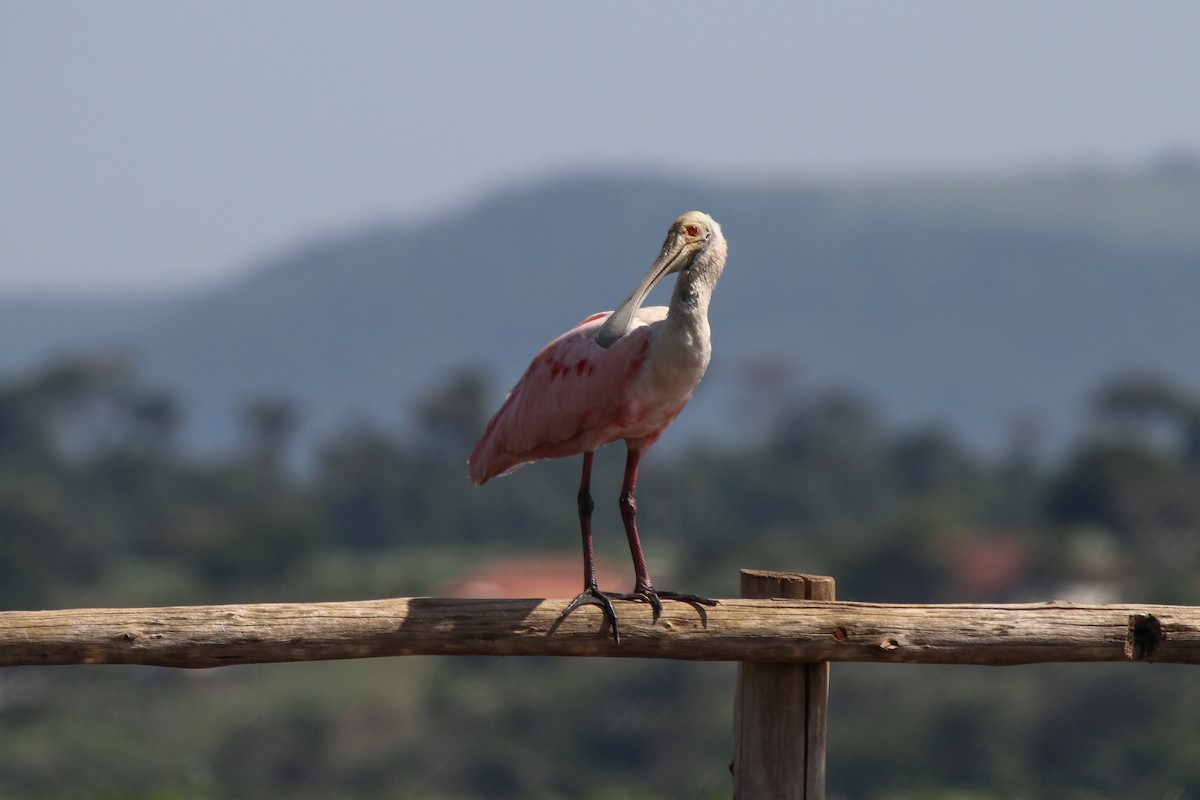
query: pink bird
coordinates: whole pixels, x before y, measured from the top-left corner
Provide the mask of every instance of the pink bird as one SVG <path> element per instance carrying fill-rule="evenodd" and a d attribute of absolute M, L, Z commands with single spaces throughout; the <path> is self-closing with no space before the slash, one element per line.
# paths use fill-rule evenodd
<path fill-rule="evenodd" d="M 536 460 L 583 454 L 582 478 L 578 494 L 578 510 L 583 542 L 584 589 L 567 607 L 560 620 L 582 605 L 599 605 L 619 644 L 616 614 L 610 598 L 648 602 L 656 620 L 661 612 L 661 598 L 714 606 L 715 601 L 695 595 L 656 591 L 649 576 L 636 525 L 636 484 L 639 460 L 683 409 L 708 367 L 711 351 L 707 313 L 712 292 L 727 261 L 727 245 L 719 225 L 705 213 L 690 211 L 673 223 L 657 259 L 631 294 L 615 311 L 592 315 L 541 349 L 491 421 L 468 459 L 470 481 L 477 485 Z M 635 569 L 635 587 L 631 594 L 604 593 L 597 587 L 592 541 L 590 479 L 595 449 L 618 440 L 625 440 L 627 457 L 619 504 Z M 640 307 L 652 288 L 670 273 L 679 273 L 669 307 Z"/>

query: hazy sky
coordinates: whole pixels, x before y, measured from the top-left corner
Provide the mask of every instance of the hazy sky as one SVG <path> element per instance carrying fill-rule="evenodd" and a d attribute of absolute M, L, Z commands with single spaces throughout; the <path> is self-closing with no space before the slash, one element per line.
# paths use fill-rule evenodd
<path fill-rule="evenodd" d="M 383 219 L 414 219 L 472 199 L 490 189 L 570 171 L 644 167 L 697 175 L 819 175 L 924 169 L 1007 169 L 1095 160 L 1134 164 L 1167 150 L 1200 150 L 1200 3 L 1062 2 L 649 2 L 68 2 L 0 0 L 0 297 L 22 292 L 159 290 L 217 281 L 301 240 Z"/>

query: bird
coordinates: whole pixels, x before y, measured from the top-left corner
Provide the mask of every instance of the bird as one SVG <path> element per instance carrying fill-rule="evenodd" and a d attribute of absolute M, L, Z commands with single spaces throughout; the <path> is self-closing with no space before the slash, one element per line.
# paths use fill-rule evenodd
<path fill-rule="evenodd" d="M 663 598 L 699 605 L 717 605 L 715 599 L 654 589 L 638 534 L 636 489 L 639 461 L 687 404 L 709 365 L 712 351 L 708 313 L 712 292 L 726 264 L 728 247 L 719 224 L 705 212 L 693 211 L 681 215 L 670 227 L 658 256 L 628 297 L 613 311 L 593 314 L 546 345 L 534 358 L 490 422 L 468 458 L 468 476 L 476 487 L 534 461 L 582 454 L 582 472 L 577 501 L 583 548 L 584 589 L 562 612 L 559 623 L 584 604 L 599 606 L 618 645 L 620 636 L 612 599 L 641 601 L 651 605 L 654 621 L 661 615 Z M 598 447 L 620 440 L 625 442 L 626 458 L 619 505 L 636 575 L 633 593 L 621 594 L 602 591 L 596 581 L 591 522 L 594 504 L 590 491 L 593 456 Z M 678 274 L 669 307 L 641 307 L 652 288 L 668 275 Z"/>

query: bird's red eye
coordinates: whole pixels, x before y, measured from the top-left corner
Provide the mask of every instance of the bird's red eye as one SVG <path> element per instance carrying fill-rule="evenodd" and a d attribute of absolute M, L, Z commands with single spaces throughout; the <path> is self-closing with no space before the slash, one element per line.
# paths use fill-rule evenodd
<path fill-rule="evenodd" d="M 686 233 L 690 236 L 695 236 L 699 234 L 699 229 L 697 225 L 692 224 L 686 226 L 685 229 Z"/>

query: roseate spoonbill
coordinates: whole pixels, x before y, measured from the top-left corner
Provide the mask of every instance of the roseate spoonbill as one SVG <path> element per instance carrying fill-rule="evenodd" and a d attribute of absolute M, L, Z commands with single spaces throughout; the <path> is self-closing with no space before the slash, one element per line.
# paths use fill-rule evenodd
<path fill-rule="evenodd" d="M 708 366 L 711 350 L 707 312 L 712 292 L 726 263 L 727 245 L 719 226 L 709 215 L 693 210 L 672 223 L 659 255 L 630 296 L 615 311 L 592 315 L 542 348 L 491 420 L 468 460 L 470 480 L 477 486 L 532 461 L 583 453 L 582 475 L 577 501 L 583 542 L 584 590 L 565 608 L 560 621 L 582 605 L 599 605 L 619 644 L 617 621 L 611 598 L 650 603 L 655 620 L 662 611 L 661 598 L 714 606 L 715 601 L 695 595 L 658 591 L 652 585 L 637 530 L 635 493 L 639 460 L 683 409 Z M 605 593 L 598 588 L 595 573 L 591 527 L 593 504 L 589 489 L 594 452 L 601 445 L 624 439 L 627 457 L 619 505 L 635 569 L 635 584 L 632 594 Z M 669 307 L 640 307 L 652 288 L 670 273 L 679 273 Z"/>

